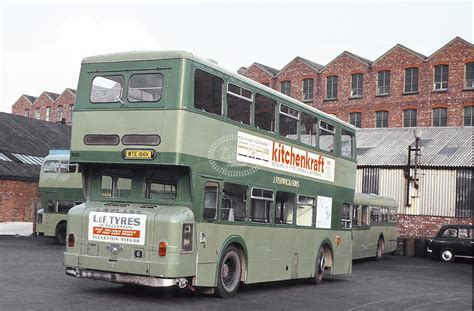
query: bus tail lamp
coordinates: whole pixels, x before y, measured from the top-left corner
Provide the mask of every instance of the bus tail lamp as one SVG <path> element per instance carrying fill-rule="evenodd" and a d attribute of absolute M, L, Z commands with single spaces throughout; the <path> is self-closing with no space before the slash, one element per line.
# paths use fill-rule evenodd
<path fill-rule="evenodd" d="M 69 233 L 68 238 L 68 247 L 73 248 L 75 245 L 75 234 L 73 233 Z"/>
<path fill-rule="evenodd" d="M 159 243 L 159 256 L 162 257 L 166 256 L 167 250 L 167 243 L 163 241 Z"/>
<path fill-rule="evenodd" d="M 192 252 L 193 246 L 193 224 L 183 224 L 182 233 L 182 252 Z"/>

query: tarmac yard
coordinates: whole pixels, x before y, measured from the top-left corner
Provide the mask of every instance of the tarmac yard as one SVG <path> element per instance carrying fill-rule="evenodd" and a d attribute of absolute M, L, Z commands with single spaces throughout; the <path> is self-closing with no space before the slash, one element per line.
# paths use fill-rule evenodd
<path fill-rule="evenodd" d="M 198 310 L 368 310 L 472 310 L 472 286 L 473 268 L 471 260 L 458 261 L 451 264 L 446 264 L 426 258 L 421 258 L 398 256 L 387 256 L 382 262 L 373 259 L 354 261 L 352 275 L 326 276 L 321 285 L 311 285 L 307 280 L 260 284 L 241 287 L 236 296 L 230 299 L 222 299 L 211 296 L 195 294 L 173 288 L 158 288 L 128 287 L 107 282 L 73 278 L 65 274 L 63 264 L 63 247 L 56 245 L 52 239 L 24 237 L 0 236 L 0 310 Z"/>

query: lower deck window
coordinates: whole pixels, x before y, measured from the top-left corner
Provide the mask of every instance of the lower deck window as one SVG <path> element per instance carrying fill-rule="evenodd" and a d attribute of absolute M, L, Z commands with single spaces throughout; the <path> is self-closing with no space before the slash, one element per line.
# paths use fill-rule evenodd
<path fill-rule="evenodd" d="M 248 187 L 230 183 L 224 183 L 223 196 L 222 200 L 221 213 L 221 220 L 232 221 L 245 221 L 246 215 L 246 200 L 247 188 Z"/>
<path fill-rule="evenodd" d="M 104 197 L 121 198 L 125 198 L 130 196 L 132 181 L 130 177 L 124 177 L 127 176 L 131 176 L 132 172 L 128 170 L 104 170 L 102 178 L 102 196 Z"/>
<path fill-rule="evenodd" d="M 207 182 L 205 186 L 204 193 L 204 207 L 203 218 L 206 220 L 215 220 L 217 215 L 217 208 L 218 200 L 219 186 L 217 183 L 211 182 Z"/>
<path fill-rule="evenodd" d="M 254 188 L 252 190 L 251 210 L 250 213 L 250 218 L 252 222 L 269 223 L 271 222 L 270 213 L 271 215 L 271 209 L 273 201 L 273 191 L 264 189 Z"/>
<path fill-rule="evenodd" d="M 280 224 L 292 224 L 294 220 L 295 195 L 290 193 L 282 192 L 278 191 L 276 195 L 275 212 L 275 223 Z"/>
<path fill-rule="evenodd" d="M 315 201 L 314 197 L 299 195 L 298 198 L 297 212 L 296 219 L 296 225 L 301 226 L 312 226 L 313 222 L 315 207 Z"/>

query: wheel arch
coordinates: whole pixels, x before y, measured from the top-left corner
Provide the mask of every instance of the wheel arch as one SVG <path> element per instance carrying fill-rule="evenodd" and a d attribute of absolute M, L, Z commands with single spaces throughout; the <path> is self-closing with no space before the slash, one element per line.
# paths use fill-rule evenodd
<path fill-rule="evenodd" d="M 217 284 L 217 280 L 220 267 L 223 253 L 228 247 L 232 246 L 236 247 L 239 251 L 239 255 L 241 262 L 242 267 L 241 268 L 241 272 L 240 281 L 245 283 L 247 278 L 248 264 L 248 253 L 246 244 L 243 238 L 237 235 L 232 235 L 227 238 L 222 245 L 218 253 L 218 261 L 216 267 L 216 274 L 215 284 Z"/>
<path fill-rule="evenodd" d="M 319 252 L 319 250 L 322 246 L 327 265 L 326 266 L 330 268 L 331 274 L 334 269 L 334 248 L 331 240 L 327 237 L 326 237 L 322 239 L 320 243 L 317 251 Z M 315 259 L 316 257 L 317 259 L 318 253 L 317 252 Z"/>

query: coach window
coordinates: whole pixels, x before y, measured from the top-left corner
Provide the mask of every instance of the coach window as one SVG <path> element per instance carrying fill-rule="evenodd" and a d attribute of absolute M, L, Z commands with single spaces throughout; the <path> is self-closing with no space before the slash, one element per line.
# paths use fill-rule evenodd
<path fill-rule="evenodd" d="M 222 115 L 222 106 L 223 80 L 220 78 L 199 69 L 196 69 L 194 79 L 194 106 L 195 108 L 211 114 Z"/>
<path fill-rule="evenodd" d="M 381 215 L 381 209 L 378 207 L 373 206 L 373 207 L 370 208 L 370 214 L 371 222 L 382 222 Z"/>
<path fill-rule="evenodd" d="M 369 206 L 364 205 L 362 206 L 361 215 L 361 225 L 366 225 L 366 226 L 370 224 L 369 213 Z"/>
<path fill-rule="evenodd" d="M 49 160 L 51 161 L 46 161 L 43 167 L 43 172 L 48 173 L 57 173 L 59 170 L 60 165 L 59 161 L 55 160 Z"/>
<path fill-rule="evenodd" d="M 271 221 L 270 213 L 272 205 L 273 199 L 273 191 L 264 189 L 256 188 L 252 188 L 251 193 L 251 201 L 250 220 L 253 222 L 266 223 L 270 223 Z"/>
<path fill-rule="evenodd" d="M 291 193 L 277 191 L 276 195 L 275 206 L 275 224 L 293 224 L 294 215 L 295 199 L 295 195 Z"/>
<path fill-rule="evenodd" d="M 241 185 L 230 183 L 224 183 L 221 210 L 220 216 L 221 220 L 232 221 L 245 221 L 246 215 L 246 207 L 247 187 Z"/>
<path fill-rule="evenodd" d="M 227 117 L 232 120 L 245 124 L 249 125 L 250 123 L 251 108 L 253 99 L 253 94 L 251 91 L 233 84 L 229 82 L 227 92 Z"/>
<path fill-rule="evenodd" d="M 317 118 L 309 114 L 303 112 L 301 113 L 300 126 L 300 141 L 305 144 L 311 146 L 316 147 L 317 135 L 316 137 L 317 129 Z"/>
<path fill-rule="evenodd" d="M 323 150 L 331 152 L 335 151 L 334 150 L 335 128 L 335 126 L 331 124 L 324 121 L 320 121 L 319 132 L 319 147 Z"/>
<path fill-rule="evenodd" d="M 344 229 L 351 229 L 352 227 L 352 221 L 351 217 L 352 213 L 352 205 L 348 203 L 344 203 L 343 205 L 341 221 L 341 227 Z"/>
<path fill-rule="evenodd" d="M 314 216 L 315 204 L 315 199 L 316 198 L 308 196 L 300 195 L 299 194 L 297 202 L 297 206 L 296 225 L 301 226 L 312 226 Z"/>
<path fill-rule="evenodd" d="M 341 155 L 346 157 L 353 158 L 354 156 L 354 133 L 348 131 L 344 129 L 342 129 L 341 136 Z"/>
<path fill-rule="evenodd" d="M 217 215 L 217 208 L 218 200 L 219 186 L 217 183 L 213 182 L 207 182 L 205 186 L 204 193 L 204 209 L 203 218 L 206 220 L 215 220 Z"/>
<path fill-rule="evenodd" d="M 271 132 L 275 132 L 275 113 L 276 101 L 269 98 L 260 94 L 256 94 L 255 99 L 255 126 L 260 129 Z"/>
<path fill-rule="evenodd" d="M 297 129 L 299 118 L 299 111 L 284 105 L 280 105 L 279 122 L 279 134 L 284 137 L 296 140 L 297 138 Z"/>
<path fill-rule="evenodd" d="M 97 76 L 93 78 L 90 96 L 90 101 L 93 103 L 111 103 L 120 102 L 122 97 L 124 81 L 124 77 L 121 75 L 112 75 L 108 76 Z"/>

